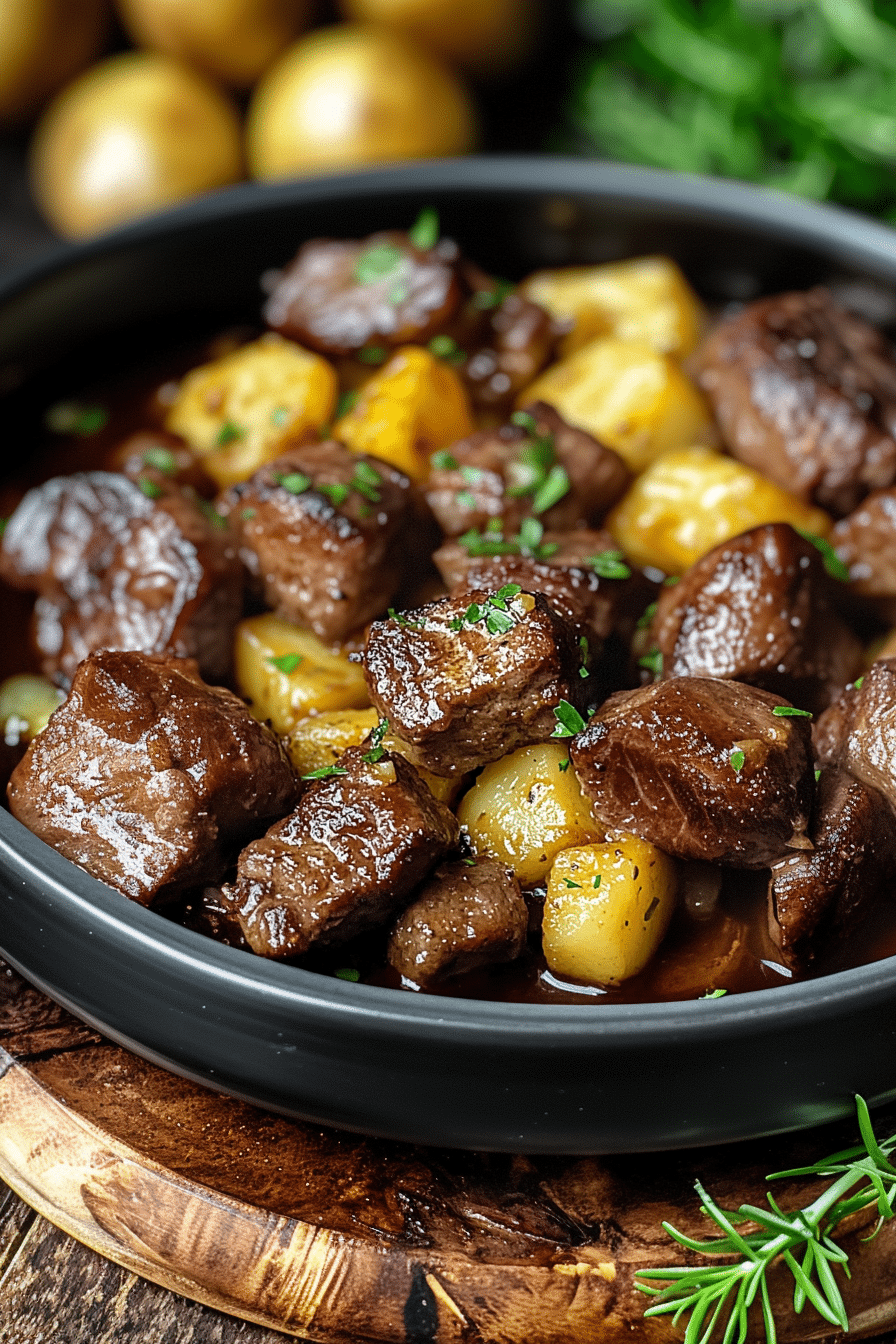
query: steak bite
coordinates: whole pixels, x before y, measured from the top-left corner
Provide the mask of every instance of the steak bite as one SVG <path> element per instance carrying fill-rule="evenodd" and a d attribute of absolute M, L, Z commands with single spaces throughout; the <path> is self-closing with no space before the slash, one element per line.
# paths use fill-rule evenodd
<path fill-rule="evenodd" d="M 540 305 L 515 292 L 505 296 L 488 314 L 487 324 L 474 343 L 475 348 L 460 370 L 474 405 L 484 411 L 509 412 L 518 397 L 534 380 L 555 354 L 557 342 L 565 329 Z"/>
<path fill-rule="evenodd" d="M 820 763 L 839 766 L 869 787 L 882 793 L 892 807 L 896 808 L 896 658 L 877 660 L 858 682 L 847 687 L 819 720 L 815 734 L 815 748 Z"/>
<path fill-rule="evenodd" d="M 294 805 L 296 779 L 278 738 L 255 720 L 239 697 L 224 689 L 203 684 L 194 661 L 136 652 L 99 651 L 79 666 L 68 698 L 53 715 L 14 772 L 7 792 L 12 813 L 40 838 L 95 877 L 147 906 L 161 893 L 219 881 L 238 847 Z"/>
<path fill-rule="evenodd" d="M 409 759 L 441 776 L 458 775 L 497 759 L 516 748 L 548 740 L 557 725 L 554 710 L 561 700 L 582 706 L 586 686 L 579 674 L 581 656 L 576 629 L 555 612 L 541 595 L 532 595 L 512 584 L 496 592 L 474 590 L 371 624 L 364 657 L 366 682 L 372 703 L 389 722 L 391 732 L 407 744 Z"/>
<path fill-rule="evenodd" d="M 459 860 L 439 866 L 411 905 L 400 916 L 392 932 L 387 951 L 388 961 L 405 979 L 423 986 L 489 965 L 516 960 L 526 944 L 529 912 L 514 874 L 491 858 L 481 857 L 475 860 Z"/>
<path fill-rule="evenodd" d="M 697 380 L 712 405 L 726 445 L 734 455 L 804 501 L 815 503 L 839 516 L 851 512 L 869 491 L 896 483 L 896 364 L 887 341 L 873 326 L 836 305 L 822 288 L 804 293 L 788 293 L 758 301 L 719 325 L 697 357 Z"/>
<path fill-rule="evenodd" d="M 748 682 L 818 712 L 862 669 L 863 645 L 834 610 L 832 585 L 818 549 L 784 522 L 758 527 L 714 548 L 688 570 L 674 587 L 662 589 L 652 625 L 652 639 L 662 655 L 663 677 L 708 676 Z"/>
<path fill-rule="evenodd" d="M 459 252 L 454 243 L 443 239 L 430 248 L 417 248 L 405 232 L 387 231 L 359 240 L 317 239 L 304 244 L 277 279 L 263 311 L 268 324 L 283 335 L 324 354 L 339 356 L 353 354 L 369 345 L 393 347 L 408 343 L 424 343 L 447 325 L 462 300 L 462 290 L 455 270 Z"/>
<path fill-rule="evenodd" d="M 413 767 L 401 756 L 358 747 L 347 748 L 333 774 L 313 783 L 301 797 L 295 810 L 239 855 L 237 882 L 223 889 L 222 906 L 236 916 L 248 945 L 258 954 L 272 958 L 294 957 L 313 945 L 339 944 L 388 920 L 406 905 L 412 891 L 458 841 L 459 831 L 455 816 L 434 798 Z"/>
<path fill-rule="evenodd" d="M 512 422 L 497 429 L 479 431 L 432 457 L 430 473 L 424 488 L 428 502 L 447 537 L 453 537 L 500 522 L 502 534 L 509 538 L 519 533 L 523 521 L 535 515 L 547 529 L 564 531 L 598 522 L 627 489 L 632 476 L 620 457 L 585 431 L 569 425 L 548 404 L 540 402 L 514 415 Z"/>
<path fill-rule="evenodd" d="M 810 719 L 769 693 L 737 682 L 700 677 L 680 677 L 611 696 L 571 742 L 570 755 L 584 793 L 591 800 L 593 813 L 608 828 L 635 833 L 675 857 L 762 869 L 780 857 L 790 845 L 803 848 L 813 792 Z"/>
<path fill-rule="evenodd" d="M 852 592 L 875 600 L 875 605 L 885 619 L 896 620 L 896 488 L 873 491 L 855 510 L 836 524 L 831 533 L 831 542 L 839 558 L 847 568 Z"/>
<path fill-rule="evenodd" d="M 421 497 L 406 475 L 376 458 L 356 454 L 334 441 L 297 446 L 258 470 L 249 481 L 230 488 L 220 503 L 239 536 L 241 558 L 261 587 L 267 604 L 288 621 L 311 629 L 323 640 L 338 643 L 388 606 L 427 545 L 433 526 Z"/>
<path fill-rule="evenodd" d="M 203 674 L 212 679 L 225 678 L 230 667 L 233 629 L 242 612 L 243 573 L 227 523 L 191 491 L 182 490 L 159 472 L 133 480 L 114 473 L 92 472 L 54 478 L 27 493 L 7 525 L 0 550 L 0 574 L 11 586 L 37 591 L 32 633 L 46 676 L 68 685 L 80 661 L 99 648 L 170 653 L 179 657 L 195 657 Z"/>
<path fill-rule="evenodd" d="M 896 862 L 896 817 L 884 796 L 841 770 L 826 767 L 820 773 L 810 832 L 815 849 L 791 853 L 773 864 L 769 889 L 769 927 L 785 965 L 795 970 L 806 970 L 815 959 L 821 944 L 847 935 L 877 900 L 892 891 L 892 876 Z"/>

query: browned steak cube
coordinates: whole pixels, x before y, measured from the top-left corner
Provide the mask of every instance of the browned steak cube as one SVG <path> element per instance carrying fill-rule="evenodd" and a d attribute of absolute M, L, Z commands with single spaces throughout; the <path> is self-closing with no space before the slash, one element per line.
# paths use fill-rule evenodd
<path fill-rule="evenodd" d="M 229 691 L 202 683 L 194 661 L 134 652 L 101 651 L 88 657 L 77 670 L 69 697 L 34 741 L 12 777 L 8 792 L 11 812 L 44 841 L 102 881 L 147 906 L 161 893 L 220 880 L 238 847 L 291 808 L 297 795 L 295 777 L 278 738 L 253 718 L 244 703 Z"/>
<path fill-rule="evenodd" d="M 382 232 L 361 240 L 313 240 L 304 245 L 278 278 L 263 311 L 268 324 L 282 334 L 324 354 L 347 355 L 372 345 L 392 347 L 410 342 L 424 343 L 445 326 L 463 297 L 456 273 L 457 248 L 446 239 L 427 249 L 416 247 L 405 232 Z"/>
<path fill-rule="evenodd" d="M 537 304 L 516 293 L 509 293 L 488 314 L 488 322 L 469 358 L 460 367 L 473 404 L 483 410 L 505 412 L 510 410 L 518 397 L 554 355 L 561 328 L 547 312 Z"/>
<path fill-rule="evenodd" d="M 727 447 L 737 457 L 801 499 L 811 501 L 840 516 L 849 513 L 870 490 L 891 486 L 896 479 L 896 366 L 889 344 L 875 328 L 835 304 L 823 289 L 786 294 L 756 301 L 736 316 L 722 322 L 704 346 L 697 360 L 697 381 L 710 400 Z"/>
<path fill-rule="evenodd" d="M 830 539 L 838 557 L 847 568 L 852 591 L 864 597 L 871 598 L 880 615 L 890 623 L 896 622 L 896 487 L 873 492 L 851 513 L 836 523 Z"/>
<path fill-rule="evenodd" d="M 479 431 L 434 456 L 424 489 L 428 501 L 446 536 L 453 537 L 499 524 L 506 539 L 518 534 L 525 519 L 537 517 L 545 527 L 560 532 L 597 523 L 625 491 L 632 477 L 619 455 L 584 431 L 568 424 L 548 405 L 540 402 L 514 415 L 512 422 L 494 430 Z"/>
<path fill-rule="evenodd" d="M 436 870 L 409 908 L 399 918 L 390 937 L 387 956 L 391 965 L 407 980 L 423 986 L 489 965 L 515 960 L 525 947 L 529 913 L 514 874 L 489 857 L 445 863 Z"/>
<path fill-rule="evenodd" d="M 497 759 L 519 747 L 549 739 L 558 723 L 553 712 L 561 700 L 581 706 L 585 693 L 577 631 L 540 597 L 510 586 L 497 592 L 471 591 L 372 624 L 365 651 L 365 673 L 371 701 L 389 722 L 391 731 L 408 745 L 411 760 L 444 777 L 460 774 Z"/>
<path fill-rule="evenodd" d="M 785 964 L 795 970 L 806 970 L 823 946 L 847 935 L 881 896 L 892 896 L 896 851 L 896 817 L 884 796 L 840 770 L 825 767 L 820 774 L 810 832 L 815 849 L 796 851 L 774 864 L 769 887 L 769 927 Z"/>
<path fill-rule="evenodd" d="M 239 858 L 237 882 L 223 891 L 223 904 L 236 916 L 251 950 L 270 958 L 287 958 L 303 953 L 313 944 L 323 945 L 343 942 L 389 920 L 406 904 L 411 892 L 458 841 L 458 823 L 449 809 L 435 799 L 412 766 L 403 757 L 384 752 L 374 761 L 364 758 L 379 755 L 360 746 L 347 749 L 332 774 L 311 784 L 292 814 L 246 848 Z"/>
<path fill-rule="evenodd" d="M 871 788 L 881 792 L 896 809 L 896 658 L 877 660 L 858 682 L 847 687 L 819 720 L 815 734 L 815 747 L 818 758 L 823 764 L 837 765 Z"/>
<path fill-rule="evenodd" d="M 205 470 L 199 458 L 179 436 L 160 429 L 139 431 L 124 441 L 115 452 L 112 462 L 115 469 L 136 480 L 142 477 L 160 484 L 171 481 L 178 485 L 191 487 L 203 498 L 210 499 L 218 492 L 215 483 Z"/>
<path fill-rule="evenodd" d="M 337 643 L 388 607 L 429 540 L 432 527 L 424 502 L 407 476 L 378 459 L 353 453 L 335 441 L 296 446 L 226 493 L 220 505 L 240 537 L 240 556 L 261 585 L 266 602 L 287 620 L 309 628 L 325 640 Z"/>
<path fill-rule="evenodd" d="M 203 674 L 215 680 L 226 676 L 230 666 L 234 627 L 242 612 L 243 572 L 227 522 L 192 491 L 182 490 L 159 473 L 141 475 L 135 480 L 114 473 L 91 472 L 53 479 L 27 493 L 7 525 L 0 550 L 0 574 L 10 585 L 38 591 L 33 630 L 45 674 L 67 685 L 81 660 L 99 648 L 171 653 L 179 657 L 196 657 Z"/>
<path fill-rule="evenodd" d="M 796 533 L 787 523 L 761 526 L 717 546 L 689 569 L 675 586 L 661 590 L 651 636 L 662 656 L 663 677 L 708 676 L 750 682 L 814 712 L 819 711 L 862 669 L 863 645 L 834 610 L 831 580 L 816 546 Z"/>
<path fill-rule="evenodd" d="M 791 843 L 803 847 L 813 792 L 810 720 L 769 693 L 737 682 L 699 677 L 683 677 L 612 695 L 571 743 L 570 754 L 576 773 L 598 819 L 610 828 L 635 833 L 673 856 L 761 869 L 780 857 Z"/>

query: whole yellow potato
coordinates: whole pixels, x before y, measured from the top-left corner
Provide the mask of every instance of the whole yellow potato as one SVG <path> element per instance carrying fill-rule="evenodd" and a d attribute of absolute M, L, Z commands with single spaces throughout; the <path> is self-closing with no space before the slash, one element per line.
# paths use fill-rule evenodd
<path fill-rule="evenodd" d="M 232 102 L 205 78 L 165 56 L 129 51 L 95 65 L 66 89 L 50 104 L 38 125 L 31 148 L 31 174 L 34 193 L 42 210 L 60 233 L 72 237 L 88 235 L 164 207 L 195 194 L 238 180 L 243 173 L 239 118 Z"/>
<path fill-rule="evenodd" d="M 109 16 L 107 0 L 4 0 L 0 6 L 0 122 L 13 122 L 25 119 L 39 110 L 45 101 L 100 53 L 107 37 Z"/>
<path fill-rule="evenodd" d="M 340 9 L 349 19 L 379 23 L 397 30 L 449 61 L 479 74 L 504 72 L 520 61 L 530 51 L 537 28 L 538 7 L 535 0 L 441 0 L 340 0 Z"/>
<path fill-rule="evenodd" d="M 247 124 L 247 152 L 251 173 L 258 178 L 276 178 L 389 161 L 460 154 L 473 148 L 476 136 L 473 102 L 458 78 L 434 56 L 399 35 L 373 26 L 347 24 L 317 30 L 288 49 L 261 80 L 250 106 Z"/>
<path fill-rule="evenodd" d="M 311 8 L 310 0 L 118 0 L 118 7 L 123 23 L 135 44 L 180 59 L 211 77 L 238 88 L 250 88 L 279 54 L 307 26 Z"/>

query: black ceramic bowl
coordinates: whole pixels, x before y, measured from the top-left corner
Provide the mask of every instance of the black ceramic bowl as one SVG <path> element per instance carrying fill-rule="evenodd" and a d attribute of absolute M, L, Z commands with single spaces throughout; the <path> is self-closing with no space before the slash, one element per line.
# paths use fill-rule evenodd
<path fill-rule="evenodd" d="M 62 859 L 4 812 L 0 814 L 0 949 L 10 964 L 52 997 L 129 1049 L 195 1080 L 295 1116 L 397 1139 L 492 1150 L 576 1153 L 647 1150 L 716 1142 L 813 1125 L 851 1113 L 854 1092 L 876 1102 L 896 1096 L 896 958 L 814 981 L 719 1000 L 633 1006 L 513 1005 L 417 995 L 354 984 L 267 962 L 194 934 L 132 903 Z M 845 276 L 862 277 L 890 291 L 896 280 L 896 233 L 845 213 L 737 185 L 576 161 L 475 158 L 295 184 L 236 188 L 85 245 L 59 252 L 7 281 L 0 291 L 0 389 L 7 389 L 5 458 L 16 459 L 15 418 L 47 400 L 47 391 L 117 353 L 159 348 L 189 326 L 257 315 L 260 272 L 287 260 L 302 239 L 322 234 L 353 236 L 410 222 L 424 204 L 437 207 L 445 232 L 494 273 L 516 277 L 538 266 L 608 259 L 657 251 L 674 255 L 709 301 L 743 297 Z"/>

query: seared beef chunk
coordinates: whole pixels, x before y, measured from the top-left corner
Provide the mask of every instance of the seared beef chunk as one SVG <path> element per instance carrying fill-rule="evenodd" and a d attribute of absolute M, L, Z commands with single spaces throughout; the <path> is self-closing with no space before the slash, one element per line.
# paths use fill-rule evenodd
<path fill-rule="evenodd" d="M 871 788 L 882 792 L 891 805 L 896 809 L 896 659 L 883 659 L 876 662 L 858 684 L 847 687 L 820 719 L 815 732 L 815 748 L 820 763 L 837 765 Z"/>
<path fill-rule="evenodd" d="M 832 580 L 826 572 L 819 550 L 784 523 L 761 526 L 716 547 L 690 568 L 676 585 L 661 591 L 651 635 L 662 656 L 664 677 L 695 675 L 733 679 L 759 686 L 814 712 L 820 710 L 862 669 L 863 651 L 859 640 L 832 609 Z"/>
<path fill-rule="evenodd" d="M 88 657 L 77 670 L 70 695 L 36 739 L 13 774 L 8 793 L 11 812 L 44 841 L 97 878 L 146 906 L 160 893 L 220 880 L 235 849 L 293 806 L 297 791 L 293 771 L 277 738 L 251 716 L 243 702 L 227 690 L 203 684 L 194 661 L 136 652 L 101 651 Z"/>
<path fill-rule="evenodd" d="M 896 853 L 896 817 L 883 795 L 838 769 L 824 768 L 819 779 L 810 833 L 815 848 L 810 851 L 797 851 L 779 860 L 773 867 L 769 889 L 769 928 L 785 964 L 795 970 L 804 970 L 813 962 L 822 942 L 847 935 L 873 903 L 892 892 Z"/>
<path fill-rule="evenodd" d="M 378 459 L 353 453 L 342 445 L 331 441 L 293 448 L 226 493 L 220 504 L 240 536 L 240 554 L 250 573 L 260 581 L 267 603 L 286 619 L 315 631 L 323 640 L 339 642 L 390 604 L 428 539 L 432 527 L 423 500 L 406 475 Z"/>
<path fill-rule="evenodd" d="M 351 747 L 339 758 L 339 773 L 311 784 L 292 814 L 244 850 L 239 859 L 237 882 L 223 891 L 223 905 L 236 916 L 251 950 L 273 959 L 300 955 L 312 945 L 341 943 L 386 921 L 406 904 L 411 892 L 458 841 L 458 824 L 452 813 L 434 798 L 413 767 L 402 756 L 385 753 L 374 763 L 364 759 L 372 753 L 362 747 Z"/>
<path fill-rule="evenodd" d="M 492 859 L 483 857 L 473 860 L 462 860 L 444 864 L 435 872 L 409 908 L 402 913 L 391 935 L 387 953 L 390 964 L 406 979 L 423 986 L 485 966 L 515 960 L 525 947 L 529 912 L 513 873 Z"/>
<path fill-rule="evenodd" d="M 114 455 L 113 464 L 115 468 L 135 480 L 149 481 L 163 486 L 169 481 L 194 489 L 202 498 L 211 499 L 216 493 L 216 484 L 205 470 L 199 459 L 179 436 L 162 430 L 148 430 L 135 433 L 122 443 Z"/>
<path fill-rule="evenodd" d="M 53 479 L 27 493 L 7 525 L 0 551 L 0 574 L 10 585 L 39 592 L 34 618 L 34 636 L 45 674 L 67 685 L 81 660 L 99 647 L 165 653 L 196 658 L 204 675 L 212 679 L 225 677 L 230 666 L 233 630 L 242 610 L 243 573 L 227 523 L 194 495 L 165 480 L 143 476 L 137 481 L 113 473 L 91 472 Z"/>
<path fill-rule="evenodd" d="M 434 456 L 424 492 L 446 536 L 453 537 L 500 522 L 502 534 L 508 538 L 518 534 L 523 520 L 536 515 L 545 527 L 561 531 L 598 522 L 625 491 L 632 478 L 621 458 L 586 432 L 568 425 L 548 404 L 539 402 L 514 416 L 514 422 L 493 430 L 479 431 Z"/>
<path fill-rule="evenodd" d="M 790 293 L 760 300 L 719 326 L 698 355 L 697 380 L 713 406 L 725 443 L 734 455 L 805 501 L 811 501 L 841 516 L 850 512 L 870 490 L 890 486 L 896 479 L 896 364 L 889 346 L 877 329 L 835 305 L 825 291 L 818 289 L 805 293 Z"/>
<path fill-rule="evenodd" d="M 848 568 L 852 591 L 865 597 L 883 600 L 876 603 L 885 619 L 896 620 L 896 489 L 874 491 L 851 513 L 836 524 L 831 535 L 831 541 L 838 556 Z"/>
<path fill-rule="evenodd" d="M 479 336 L 472 354 L 460 369 L 474 405 L 482 410 L 508 412 L 518 397 L 552 358 L 561 329 L 551 316 L 539 305 L 515 293 L 510 293 L 490 312 L 487 328 Z"/>
<path fill-rule="evenodd" d="M 445 239 L 430 249 L 418 249 L 402 231 L 381 232 L 362 240 L 316 240 L 306 243 L 280 275 L 263 311 L 266 320 L 277 332 L 328 355 L 348 355 L 368 346 L 397 346 L 408 342 L 424 343 L 445 326 L 461 302 L 462 292 L 456 273 L 457 247 Z"/>
<path fill-rule="evenodd" d="M 607 827 L 637 834 L 673 856 L 761 869 L 780 857 L 790 844 L 804 845 L 813 787 L 809 718 L 774 715 L 775 708 L 787 708 L 781 698 L 738 682 L 699 677 L 683 677 L 612 695 L 571 743 L 570 756 L 585 794 L 591 799 L 594 814 Z"/>
<path fill-rule="evenodd" d="M 542 596 L 516 591 L 488 592 L 473 590 L 376 623 L 370 628 L 365 655 L 365 674 L 372 703 L 389 722 L 391 732 L 408 744 L 410 759 L 441 776 L 461 774 L 494 760 L 519 747 L 548 740 L 557 725 L 553 710 L 562 699 L 581 706 L 585 683 L 578 673 L 582 661 L 575 628 L 554 612 Z"/>

